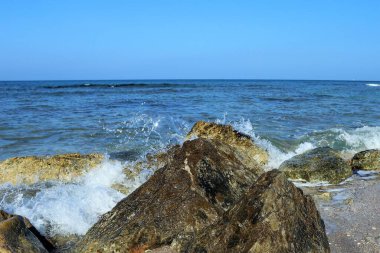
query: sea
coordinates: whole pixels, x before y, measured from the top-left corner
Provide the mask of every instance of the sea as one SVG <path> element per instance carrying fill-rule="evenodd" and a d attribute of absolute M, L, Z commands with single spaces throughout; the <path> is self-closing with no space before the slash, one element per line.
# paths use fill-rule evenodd
<path fill-rule="evenodd" d="M 164 151 L 172 145 L 181 144 L 194 123 L 200 120 L 232 125 L 236 129 L 251 136 L 256 143 L 268 151 L 270 159 L 266 169 L 275 169 L 285 160 L 315 147 L 329 146 L 349 155 L 368 149 L 380 148 L 380 81 L 247 80 L 81 80 L 77 81 L 0 81 L 0 160 L 15 157 L 35 155 L 41 156 L 75 152 L 82 153 L 102 153 L 109 157 L 121 160 L 106 159 L 99 167 L 71 183 L 55 181 L 27 185 L 19 184 L 15 185 L 7 184 L 0 185 L 0 209 L 25 216 L 43 233 L 49 236 L 60 235 L 82 235 L 106 212 L 126 196 L 110 187 L 119 182 L 134 190 L 154 172 L 146 168 L 136 179 L 126 179 L 122 172 L 124 165 L 143 159 L 148 154 Z"/>

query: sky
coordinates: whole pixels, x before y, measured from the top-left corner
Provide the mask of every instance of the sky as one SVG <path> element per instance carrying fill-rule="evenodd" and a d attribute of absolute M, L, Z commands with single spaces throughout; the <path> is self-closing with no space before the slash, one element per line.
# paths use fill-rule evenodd
<path fill-rule="evenodd" d="M 0 80 L 84 80 L 107 79 L 303 79 L 326 80 L 380 80 L 380 0 L 347 0 L 343 1 L 311 0 L 264 0 L 259 1 L 251 0 L 115 0 L 110 1 L 68 0 L 61 1 L 49 0 L 0 0 Z"/>

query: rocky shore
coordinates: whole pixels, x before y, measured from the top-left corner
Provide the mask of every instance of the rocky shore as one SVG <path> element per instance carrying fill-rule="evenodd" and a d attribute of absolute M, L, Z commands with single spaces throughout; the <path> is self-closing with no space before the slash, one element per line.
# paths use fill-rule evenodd
<path fill-rule="evenodd" d="M 146 166 L 155 171 L 148 180 L 133 192 L 120 185 L 114 185 L 113 188 L 128 195 L 111 210 L 100 217 L 84 236 L 56 236 L 51 238 L 43 236 L 27 219 L 16 214 L 0 213 L 0 252 L 200 252 L 371 252 L 380 252 L 380 224 L 378 220 L 380 182 L 376 171 L 380 171 L 380 153 L 377 149 L 360 152 L 347 162 L 339 152 L 328 147 L 314 149 L 285 161 L 278 169 L 267 171 L 268 153 L 257 145 L 250 137 L 235 130 L 230 126 L 200 121 L 194 125 L 183 144 L 171 147 L 164 153 L 148 156 L 146 160 L 135 163 L 133 168 L 127 166 L 123 171 L 127 178 L 136 177 Z M 96 154 L 86 155 L 68 154 L 49 157 L 33 157 L 13 158 L 0 162 L 0 183 L 32 184 L 44 181 L 57 180 L 69 183 L 102 163 L 103 156 Z"/>

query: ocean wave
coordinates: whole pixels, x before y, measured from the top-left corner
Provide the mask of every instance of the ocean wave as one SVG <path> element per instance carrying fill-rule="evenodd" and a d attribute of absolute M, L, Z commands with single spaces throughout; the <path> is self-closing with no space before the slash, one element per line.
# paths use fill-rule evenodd
<path fill-rule="evenodd" d="M 370 149 L 380 149 L 380 127 L 376 126 L 365 126 L 354 129 L 349 129 L 335 128 L 322 131 L 316 131 L 303 136 L 296 140 L 290 146 L 288 140 L 284 140 L 284 145 L 291 148 L 283 149 L 276 145 L 266 138 L 258 135 L 255 131 L 251 121 L 243 118 L 237 121 L 231 122 L 226 122 L 226 115 L 223 120 L 219 120 L 216 122 L 231 124 L 235 129 L 252 137 L 252 138 L 257 144 L 268 152 L 269 156 L 269 161 L 267 165 L 267 170 L 278 168 L 282 162 L 289 159 L 294 156 L 302 153 L 306 151 L 317 147 L 328 146 L 340 151 L 349 157 L 358 152 Z"/>
<path fill-rule="evenodd" d="M 86 88 L 86 89 L 93 88 L 145 88 L 166 88 L 182 86 L 186 86 L 186 84 L 168 83 L 83 83 L 82 84 L 78 84 L 56 85 L 48 85 L 42 86 L 42 88 L 47 89 L 67 89 Z"/>
<path fill-rule="evenodd" d="M 112 209 L 125 195 L 111 187 L 115 184 L 120 184 L 132 191 L 141 185 L 153 172 L 149 170 L 144 170 L 134 179 L 127 179 L 123 171 L 126 165 L 133 165 L 130 161 L 125 164 L 119 161 L 106 160 L 102 164 L 73 183 L 51 182 L 40 183 L 33 185 L 11 185 L 7 184 L 0 186 L 0 209 L 27 217 L 37 229 L 47 236 L 72 234 L 83 235 L 98 220 L 99 216 Z M 329 146 L 344 152 L 353 153 L 372 148 L 380 148 L 380 127 L 366 126 L 354 129 L 335 128 L 322 131 L 316 131 L 300 137 L 289 144 L 289 140 L 271 140 L 256 133 L 254 126 L 249 119 L 242 119 L 228 122 L 226 113 L 223 118 L 216 120 L 217 123 L 230 124 L 239 131 L 252 137 L 255 142 L 269 153 L 269 161 L 265 170 L 275 169 L 284 161 L 296 155 L 320 146 Z M 129 120 L 118 125 L 103 126 L 105 131 L 121 139 L 123 147 L 130 146 L 139 138 L 145 146 L 144 150 L 151 150 L 152 145 L 161 148 L 168 145 L 170 139 L 174 139 L 174 143 L 182 143 L 186 134 L 189 130 L 189 125 L 181 121 L 177 121 L 172 118 L 154 118 L 140 113 L 139 116 L 130 118 Z M 129 157 L 130 153 L 126 152 L 118 154 Z M 141 153 L 132 153 L 138 158 Z M 163 136 L 164 131 L 168 134 Z M 305 182 L 296 182 L 300 184 Z"/>
<path fill-rule="evenodd" d="M 243 118 L 240 120 L 235 122 L 231 122 L 234 128 L 241 132 L 250 136 L 255 142 L 257 144 L 268 152 L 269 156 L 269 160 L 267 166 L 266 164 L 266 169 L 269 170 L 278 168 L 281 163 L 285 161 L 298 154 L 300 154 L 308 150 L 312 149 L 316 147 L 313 143 L 309 142 L 305 142 L 299 143 L 297 147 L 294 150 L 284 151 L 281 150 L 270 142 L 270 141 L 266 139 L 261 137 L 255 133 L 252 123 L 248 120 Z"/>
<path fill-rule="evenodd" d="M 102 164 L 73 183 L 53 182 L 48 182 L 32 185 L 14 185 L 7 184 L 0 186 L 0 190 L 2 197 L 0 204 L 0 209 L 13 213 L 27 217 L 31 222 L 39 231 L 48 236 L 73 234 L 82 235 L 98 220 L 99 216 L 111 210 L 125 195 L 113 189 L 112 185 L 117 184 L 121 184 L 132 191 L 142 184 L 150 174 L 149 172 L 143 172 L 136 178 L 132 180 L 127 179 L 123 171 L 124 165 L 120 162 L 105 159 Z"/>
<path fill-rule="evenodd" d="M 370 83 L 365 85 L 368 85 L 366 86 L 375 87 L 380 87 L 380 84 Z"/>

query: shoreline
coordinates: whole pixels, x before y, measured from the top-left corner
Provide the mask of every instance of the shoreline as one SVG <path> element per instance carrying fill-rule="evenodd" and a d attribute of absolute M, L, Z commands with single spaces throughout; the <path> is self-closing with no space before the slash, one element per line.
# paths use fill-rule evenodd
<path fill-rule="evenodd" d="M 292 238 L 288 245 L 297 245 L 303 249 L 309 244 L 323 251 L 330 247 L 332 252 L 376 252 L 380 250 L 380 222 L 376 211 L 380 209 L 380 172 L 362 171 L 352 171 L 353 165 L 346 156 L 328 147 L 315 148 L 293 157 L 285 162 L 285 166 L 306 163 L 308 167 L 299 167 L 300 174 L 294 174 L 284 167 L 265 172 L 265 166 L 269 160 L 268 151 L 258 146 L 250 136 L 234 130 L 232 126 L 199 121 L 192 128 L 183 144 L 168 148 L 167 152 L 148 156 L 144 159 L 131 164 L 97 154 L 63 154 L 45 157 L 15 157 L 0 162 L 5 183 L 1 189 L 8 202 L 8 206 L 12 207 L 12 201 L 21 201 L 14 197 L 22 198 L 20 208 L 24 213 L 8 209 L 4 211 L 27 217 L 43 234 L 59 225 L 65 212 L 71 214 L 65 218 L 71 219 L 72 205 L 78 205 L 76 201 L 87 202 L 82 206 L 76 207 L 81 215 L 70 221 L 71 230 L 57 230 L 52 234 L 45 234 L 60 248 L 88 240 L 81 247 L 91 247 L 91 240 L 103 240 L 90 231 L 102 228 L 101 221 L 109 227 L 109 236 L 114 233 L 112 223 L 122 221 L 129 222 L 128 205 L 137 205 L 137 201 L 141 194 L 147 199 L 152 198 L 151 190 L 160 192 L 163 188 L 162 201 L 172 203 L 170 197 L 177 189 L 190 189 L 186 185 L 190 182 L 192 191 L 186 190 L 188 204 L 195 208 L 192 212 L 186 211 L 191 218 L 200 207 L 190 200 L 195 192 L 199 201 L 207 203 L 209 214 L 200 214 L 200 220 L 196 223 L 200 231 L 206 231 L 209 224 L 219 225 L 222 232 L 226 223 L 217 221 L 224 215 L 233 214 L 233 204 L 240 208 L 248 202 L 240 200 L 247 194 L 253 194 L 247 200 L 264 197 L 262 201 L 267 202 L 277 216 L 272 218 L 267 239 L 278 232 L 279 225 Z M 157 215 L 167 215 L 164 210 L 172 207 L 161 206 L 160 202 L 149 206 L 157 200 L 153 199 L 139 203 L 150 209 L 152 217 L 140 216 L 136 221 L 159 222 L 151 218 Z M 293 241 L 303 228 L 310 238 L 318 234 L 319 242 L 306 240 Z M 321 173 L 318 180 L 329 180 L 329 184 L 319 184 L 307 173 Z M 82 224 L 81 230 L 75 230 L 76 222 L 91 216 L 91 222 Z M 297 213 L 290 222 L 280 218 L 283 212 Z M 113 221 L 111 213 L 124 204 L 120 217 Z M 283 190 L 292 196 L 289 200 L 292 204 L 284 206 L 284 197 L 289 195 L 278 195 Z M 44 220 L 44 215 L 50 215 L 52 210 L 58 211 L 57 206 L 61 206 L 57 217 Z M 23 205 L 24 197 L 29 198 L 28 208 L 35 206 L 26 213 Z M 37 214 L 43 218 L 29 217 L 38 209 L 48 211 Z M 254 211 L 266 216 L 267 206 Z M 311 182 L 303 184 L 299 181 L 305 175 Z M 79 231 L 82 235 L 76 238 L 68 231 Z M 158 218 L 165 228 L 170 220 Z M 145 247 L 158 247 L 154 240 Z M 269 247 L 288 247 L 287 244 L 276 244 Z M 243 209 L 262 205 L 254 202 Z M 271 189 L 271 180 L 276 183 L 277 190 Z M 263 188 L 255 188 L 256 182 L 261 182 Z M 64 204 L 59 194 L 67 195 Z M 256 222 L 265 222 L 259 226 L 265 226 L 266 222 L 255 218 Z M 172 178 L 165 184 L 161 184 L 167 177 Z M 300 196 L 295 185 L 303 191 Z M 130 236 L 137 236 L 141 233 L 136 231 Z M 129 226 L 117 228 L 127 231 Z M 24 181 L 16 180 L 22 174 Z M 184 232 L 180 225 L 177 232 Z M 178 222 L 190 222 L 187 218 Z M 248 229 L 255 231 L 256 225 Z M 201 241 L 207 233 L 197 239 Z M 44 177 L 36 177 L 40 172 Z M 205 247 L 210 247 L 205 239 Z M 314 222 L 319 228 L 315 231 Z M 106 205 L 104 201 L 111 196 Z M 57 199 L 50 203 L 52 197 Z M 151 170 L 147 175 L 146 169 Z M 98 207 L 104 208 L 99 212 Z"/>
<path fill-rule="evenodd" d="M 352 180 L 342 185 L 326 186 L 306 189 L 302 188 L 305 192 L 313 196 L 318 209 L 326 225 L 326 230 L 332 252 L 339 253 L 357 253 L 380 252 L 380 222 L 378 213 L 380 209 L 380 176 L 378 173 L 374 178 L 368 179 L 364 179 L 354 175 Z M 331 199 L 327 196 L 323 193 L 331 193 Z"/>
<path fill-rule="evenodd" d="M 316 204 L 318 210 L 325 223 L 326 231 L 332 252 L 339 253 L 376 252 L 380 252 L 380 221 L 375 213 L 380 209 L 380 193 L 380 172 L 363 173 L 363 175 L 355 174 L 343 183 L 335 185 L 327 184 L 328 185 L 308 183 L 303 184 L 296 180 L 289 180 L 297 185 L 297 187 L 303 190 L 305 194 L 312 196 Z M 57 235 L 62 238 L 69 237 L 76 237 L 76 240 L 83 236 L 67 235 Z M 58 157 L 69 155 L 67 154 L 59 154 Z M 14 157 L 15 160 L 20 157 Z"/>

